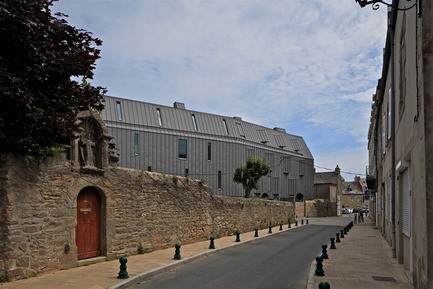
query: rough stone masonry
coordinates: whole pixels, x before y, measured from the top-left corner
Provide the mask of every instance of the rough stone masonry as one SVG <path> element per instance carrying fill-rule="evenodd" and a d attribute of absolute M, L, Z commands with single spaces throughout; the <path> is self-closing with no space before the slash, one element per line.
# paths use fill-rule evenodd
<path fill-rule="evenodd" d="M 257 227 L 265 227 L 287 222 L 288 218 L 294 219 L 293 203 L 215 196 L 206 185 L 196 180 L 181 177 L 121 168 L 114 166 L 106 168 L 103 174 L 93 174 L 74 169 L 68 156 L 64 153 L 53 159 L 49 159 L 38 165 L 28 165 L 22 161 L 22 157 L 8 154 L 0 155 L 0 276 L 6 276 L 11 279 L 36 274 L 42 272 L 73 267 L 78 265 L 75 229 L 77 222 L 77 196 L 83 188 L 91 187 L 96 189 L 101 197 L 101 255 L 111 258 L 127 255 L 137 254 L 137 249 L 140 245 L 145 252 L 170 247 L 177 243 L 185 244 L 207 239 L 211 236 L 217 237 L 232 234 L 236 231 L 252 231 Z"/>

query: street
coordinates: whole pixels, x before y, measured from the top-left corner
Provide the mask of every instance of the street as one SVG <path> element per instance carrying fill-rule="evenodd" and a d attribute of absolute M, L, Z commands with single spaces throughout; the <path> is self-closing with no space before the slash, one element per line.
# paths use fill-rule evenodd
<path fill-rule="evenodd" d="M 329 245 L 330 238 L 351 220 L 348 218 L 331 218 L 324 221 L 311 219 L 309 225 L 249 244 L 227 250 L 187 264 L 130 287 L 132 289 L 140 289 L 161 288 L 166 289 L 207 288 L 211 289 L 230 288 L 305 288 L 311 263 L 317 255 L 321 254 L 321 245 L 325 243 Z"/>

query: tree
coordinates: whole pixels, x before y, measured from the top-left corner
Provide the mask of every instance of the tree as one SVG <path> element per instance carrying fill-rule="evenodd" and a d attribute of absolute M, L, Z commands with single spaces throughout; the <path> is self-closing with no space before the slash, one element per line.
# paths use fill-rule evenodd
<path fill-rule="evenodd" d="M 259 158 L 249 157 L 246 162 L 245 166 L 238 166 L 235 171 L 233 179 L 234 182 L 242 184 L 245 191 L 245 198 L 249 198 L 251 193 L 252 189 L 258 189 L 258 183 L 261 177 L 268 175 L 271 171 L 270 166 L 266 163 L 264 159 L 263 160 Z"/>
<path fill-rule="evenodd" d="M 0 6 L 0 152 L 16 152 L 36 156 L 41 154 L 57 144 L 66 144 L 70 139 L 76 113 L 87 109 L 100 110 L 104 109 L 103 100 L 104 88 L 88 85 L 80 85 L 74 78 L 92 79 L 96 61 L 99 57 L 100 51 L 95 47 L 101 45 L 102 41 L 93 37 L 92 33 L 70 26 L 64 18 L 68 16 L 61 13 L 51 14 L 50 6 L 54 0 L 1 0 Z"/>

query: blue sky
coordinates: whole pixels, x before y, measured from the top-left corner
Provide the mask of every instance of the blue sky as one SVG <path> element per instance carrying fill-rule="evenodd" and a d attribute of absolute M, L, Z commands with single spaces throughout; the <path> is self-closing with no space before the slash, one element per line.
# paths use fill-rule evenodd
<path fill-rule="evenodd" d="M 369 6 L 362 9 L 352 0 L 125 0 L 61 0 L 53 6 L 53 12 L 60 11 L 70 16 L 66 19 L 71 25 L 90 31 L 103 42 L 92 85 L 107 87 L 108 95 L 171 106 L 176 102 L 185 102 L 187 109 L 229 116 L 240 116 L 244 120 L 271 128 L 282 127 L 289 133 L 302 136 L 313 153 L 317 172 L 340 165 L 341 171 L 364 175 L 368 164 L 367 137 L 370 115 L 371 101 L 382 67 L 382 52 L 386 35 L 386 6 L 374 12 Z M 354 174 L 342 174 L 347 181 L 352 181 Z"/>

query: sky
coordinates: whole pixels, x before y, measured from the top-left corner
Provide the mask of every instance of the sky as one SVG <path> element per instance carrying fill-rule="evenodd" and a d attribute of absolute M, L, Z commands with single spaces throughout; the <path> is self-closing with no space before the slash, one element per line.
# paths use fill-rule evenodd
<path fill-rule="evenodd" d="M 227 116 L 240 116 L 243 120 L 271 128 L 278 127 L 286 129 L 287 133 L 303 137 L 313 156 L 316 172 L 326 172 L 339 166 L 346 181 L 352 181 L 355 175 L 365 176 L 368 159 L 368 134 L 372 97 L 381 74 L 383 59 L 382 53 L 386 37 L 386 6 L 374 11 L 369 6 L 362 8 L 352 0 L 126 0 L 61 0 L 53 5 L 52 12 L 62 12 L 70 16 L 66 19 L 70 25 L 92 32 L 94 36 L 102 40 L 101 57 L 96 63 L 95 76 L 89 83 L 107 88 L 107 95 L 170 106 L 175 102 L 184 102 L 187 109 Z"/>

